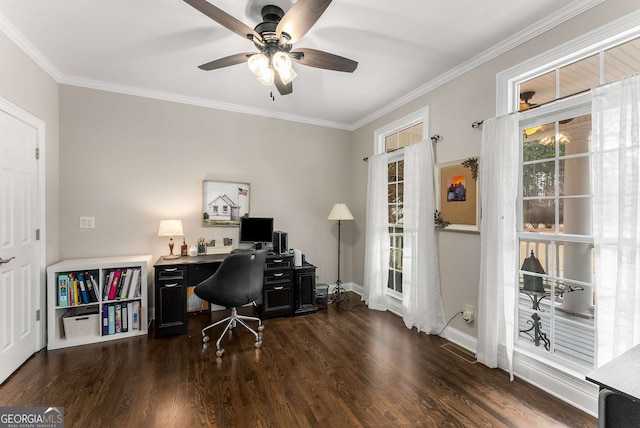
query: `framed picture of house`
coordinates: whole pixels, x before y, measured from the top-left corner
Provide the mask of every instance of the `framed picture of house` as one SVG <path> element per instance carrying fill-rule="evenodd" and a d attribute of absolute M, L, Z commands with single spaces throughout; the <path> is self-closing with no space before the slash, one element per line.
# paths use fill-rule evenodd
<path fill-rule="evenodd" d="M 436 209 L 440 212 L 442 219 L 450 224 L 442 230 L 479 231 L 479 207 L 477 157 L 472 159 L 455 161 L 436 165 L 435 171 L 436 187 Z"/>
<path fill-rule="evenodd" d="M 203 180 L 203 193 L 202 226 L 238 226 L 242 216 L 249 215 L 250 209 L 250 183 L 245 183 L 207 180 Z"/>

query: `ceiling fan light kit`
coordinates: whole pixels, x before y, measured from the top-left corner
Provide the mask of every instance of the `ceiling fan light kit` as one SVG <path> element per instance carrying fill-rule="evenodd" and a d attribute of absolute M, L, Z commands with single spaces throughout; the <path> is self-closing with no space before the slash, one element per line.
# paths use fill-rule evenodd
<path fill-rule="evenodd" d="M 275 85 L 281 95 L 293 93 L 292 82 L 298 74 L 293 67 L 292 60 L 307 66 L 343 72 L 353 72 L 357 68 L 358 62 L 319 50 L 302 48 L 292 51 L 293 44 L 306 34 L 324 12 L 332 0 L 299 0 L 285 13 L 280 7 L 273 5 L 264 6 L 261 11 L 263 21 L 252 29 L 235 18 L 205 0 L 184 0 L 185 2 L 226 28 L 253 42 L 259 52 L 236 54 L 200 65 L 199 68 L 207 71 L 247 62 L 250 70 L 260 83 L 269 86 Z"/>

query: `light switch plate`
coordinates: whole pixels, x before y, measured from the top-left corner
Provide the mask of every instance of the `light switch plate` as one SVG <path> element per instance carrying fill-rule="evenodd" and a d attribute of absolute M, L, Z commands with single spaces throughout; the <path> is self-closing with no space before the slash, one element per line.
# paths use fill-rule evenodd
<path fill-rule="evenodd" d="M 95 228 L 95 217 L 80 217 L 80 228 Z"/>

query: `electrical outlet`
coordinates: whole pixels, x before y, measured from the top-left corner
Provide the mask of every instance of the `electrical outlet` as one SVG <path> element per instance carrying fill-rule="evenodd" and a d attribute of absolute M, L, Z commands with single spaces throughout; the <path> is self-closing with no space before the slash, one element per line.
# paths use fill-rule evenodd
<path fill-rule="evenodd" d="M 467 324 L 472 323 L 474 320 L 474 306 L 470 305 L 465 305 L 465 309 L 463 312 L 463 316 L 462 316 L 464 320 Z"/>

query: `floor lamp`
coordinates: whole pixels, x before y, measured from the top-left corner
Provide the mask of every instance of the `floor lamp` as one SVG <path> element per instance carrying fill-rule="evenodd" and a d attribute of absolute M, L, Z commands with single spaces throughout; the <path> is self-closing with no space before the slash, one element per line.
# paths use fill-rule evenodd
<path fill-rule="evenodd" d="M 327 220 L 338 221 L 338 277 L 333 295 L 333 301 L 338 302 L 346 301 L 348 298 L 346 291 L 342 286 L 342 282 L 340 278 L 340 258 L 341 238 L 340 234 L 341 230 L 341 221 L 348 220 L 353 220 L 354 218 L 346 204 L 342 203 L 338 203 L 333 206 Z"/>

